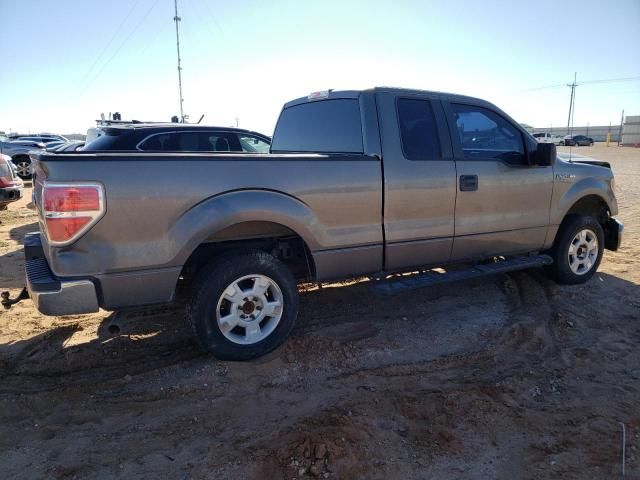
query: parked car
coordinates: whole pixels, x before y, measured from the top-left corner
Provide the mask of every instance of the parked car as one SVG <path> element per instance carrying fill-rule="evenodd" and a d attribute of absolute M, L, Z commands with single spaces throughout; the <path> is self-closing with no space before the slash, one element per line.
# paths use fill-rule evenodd
<path fill-rule="evenodd" d="M 53 141 L 46 144 L 45 143 L 45 148 L 47 151 L 51 151 L 58 148 L 59 147 L 66 144 L 68 142 L 58 141 Z"/>
<path fill-rule="evenodd" d="M 268 153 L 270 146 L 270 137 L 253 131 L 236 128 L 170 123 L 165 124 L 147 123 L 113 125 L 101 128 L 102 135 L 85 144 L 82 151 L 104 151 L 108 150 L 131 151 L 160 152 L 225 152 Z"/>
<path fill-rule="evenodd" d="M 564 144 L 567 146 L 593 146 L 594 142 L 592 138 L 582 135 L 576 135 L 572 136 L 564 136 Z"/>
<path fill-rule="evenodd" d="M 12 141 L 5 137 L 0 135 L 0 154 L 4 154 L 9 156 L 16 167 L 18 176 L 22 179 L 30 179 L 32 174 L 31 160 L 28 154 L 33 151 L 43 150 L 46 145 L 34 140 L 16 140 Z"/>
<path fill-rule="evenodd" d="M 59 135 L 47 135 L 43 134 L 41 135 L 20 135 L 9 137 L 13 141 L 19 140 L 28 141 L 32 141 L 41 143 L 48 144 L 52 142 L 69 142 L 69 139 L 63 136 Z"/>
<path fill-rule="evenodd" d="M 0 210 L 4 210 L 9 203 L 19 200 L 22 196 L 23 190 L 23 181 L 15 174 L 15 167 L 11 161 L 11 159 L 8 155 L 0 154 Z"/>
<path fill-rule="evenodd" d="M 621 242 L 622 224 L 614 218 L 618 211 L 611 170 L 607 165 L 557 159 L 555 145 L 539 143 L 507 114 L 489 102 L 465 96 L 404 89 L 378 88 L 370 90 L 321 92 L 284 104 L 268 153 L 245 152 L 247 140 L 253 151 L 266 142 L 252 132 L 169 126 L 111 128 L 77 153 L 35 153 L 35 196 L 42 231 L 25 236 L 25 264 L 29 294 L 40 311 L 48 315 L 76 314 L 171 302 L 179 291 L 187 291 L 187 315 L 200 346 L 220 358 L 239 360 L 261 356 L 280 345 L 292 329 L 298 313 L 298 282 L 323 282 L 366 275 L 375 277 L 467 262 L 468 269 L 412 276 L 421 285 L 545 265 L 559 283 L 576 284 L 588 281 L 598 269 L 604 249 L 617 250 Z M 377 289 L 401 288 L 411 279 L 405 276 L 372 285 Z"/>
<path fill-rule="evenodd" d="M 544 132 L 534 133 L 533 136 L 539 143 L 552 143 L 556 145 L 564 145 L 564 141 L 563 137 L 558 135 Z"/>
<path fill-rule="evenodd" d="M 64 143 L 56 146 L 52 148 L 47 148 L 48 151 L 63 152 L 70 152 L 75 151 L 81 148 L 85 145 L 85 141 L 73 141 L 68 143 Z"/>

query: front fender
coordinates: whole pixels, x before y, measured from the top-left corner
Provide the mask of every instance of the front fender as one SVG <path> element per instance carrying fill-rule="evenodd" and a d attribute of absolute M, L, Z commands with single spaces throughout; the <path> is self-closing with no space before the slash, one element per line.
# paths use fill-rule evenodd
<path fill-rule="evenodd" d="M 301 200 L 277 191 L 252 189 L 227 192 L 211 197 L 187 210 L 169 232 L 170 243 L 176 246 L 178 253 L 172 264 L 179 265 L 184 264 L 193 251 L 211 235 L 223 229 L 242 222 L 259 221 L 278 223 L 296 232 L 305 242 L 311 251 L 318 249 L 318 239 L 321 232 L 317 231 L 320 223 L 310 208 Z"/>
<path fill-rule="evenodd" d="M 602 199 L 606 204 L 612 216 L 618 215 L 618 207 L 616 199 L 609 182 L 600 178 L 592 177 L 582 178 L 564 190 L 561 186 L 566 185 L 556 173 L 554 197 L 558 192 L 558 199 L 555 203 L 555 207 L 552 212 L 551 221 L 551 225 L 559 225 L 572 207 L 582 198 L 593 195 Z"/>

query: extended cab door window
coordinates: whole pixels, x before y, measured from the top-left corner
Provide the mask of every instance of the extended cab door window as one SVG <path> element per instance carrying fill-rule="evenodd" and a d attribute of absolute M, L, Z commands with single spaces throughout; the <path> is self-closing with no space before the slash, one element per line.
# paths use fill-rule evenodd
<path fill-rule="evenodd" d="M 512 165 L 528 165 L 521 132 L 502 116 L 491 110 L 477 106 L 451 103 L 457 130 L 465 159 L 496 159 Z"/>
<path fill-rule="evenodd" d="M 426 100 L 403 98 L 399 98 L 397 107 L 403 153 L 405 157 L 410 160 L 434 160 L 442 158 L 441 149 L 436 123 L 432 107 L 430 101 Z"/>

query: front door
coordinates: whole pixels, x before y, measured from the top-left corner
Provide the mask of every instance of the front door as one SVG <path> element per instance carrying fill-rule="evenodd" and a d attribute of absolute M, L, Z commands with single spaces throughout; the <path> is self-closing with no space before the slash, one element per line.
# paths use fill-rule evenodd
<path fill-rule="evenodd" d="M 469 260 L 485 258 L 495 255 L 522 253 L 542 248 L 547 232 L 553 183 L 553 167 L 529 165 L 527 151 L 528 146 L 522 131 L 500 112 L 491 108 L 488 104 L 458 103 L 445 103 L 451 131 L 458 178 L 457 183 L 458 191 L 455 212 L 455 236 L 452 252 L 452 260 Z"/>

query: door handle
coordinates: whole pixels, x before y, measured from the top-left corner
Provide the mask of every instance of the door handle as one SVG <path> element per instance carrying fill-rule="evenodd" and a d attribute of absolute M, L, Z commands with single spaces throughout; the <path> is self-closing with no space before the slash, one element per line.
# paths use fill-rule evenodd
<path fill-rule="evenodd" d="M 478 175 L 461 175 L 459 181 L 459 187 L 460 191 L 478 191 Z"/>

